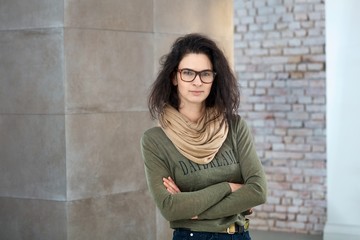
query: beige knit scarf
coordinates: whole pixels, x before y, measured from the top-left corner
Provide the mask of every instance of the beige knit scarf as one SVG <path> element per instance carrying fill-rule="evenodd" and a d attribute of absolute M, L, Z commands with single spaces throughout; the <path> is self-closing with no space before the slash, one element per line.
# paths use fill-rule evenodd
<path fill-rule="evenodd" d="M 174 108 L 168 105 L 164 108 L 164 113 L 160 121 L 160 125 L 167 136 L 172 142 L 180 153 L 187 158 L 192 161 L 199 164 L 206 164 L 211 162 L 227 137 L 228 127 L 223 114 L 219 114 L 213 109 L 208 109 L 204 115 L 195 123 L 192 122 Z"/>

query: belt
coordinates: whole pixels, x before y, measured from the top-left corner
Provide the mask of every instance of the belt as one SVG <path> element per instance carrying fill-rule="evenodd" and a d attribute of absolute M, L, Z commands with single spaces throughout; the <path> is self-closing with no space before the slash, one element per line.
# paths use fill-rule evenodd
<path fill-rule="evenodd" d="M 228 228 L 219 233 L 231 234 L 247 232 L 249 228 L 249 219 L 245 219 L 245 221 L 244 226 L 240 226 L 235 223 L 231 224 Z M 194 236 L 192 235 L 199 233 L 203 233 L 205 232 L 197 231 L 192 231 L 191 229 L 183 228 L 175 228 L 175 231 L 182 232 L 186 232 L 190 234 L 190 236 Z M 209 232 L 207 233 L 211 233 L 215 234 L 217 232 Z"/>
<path fill-rule="evenodd" d="M 247 231 L 249 228 L 249 219 L 245 219 L 245 223 L 244 226 L 240 226 L 235 223 L 231 224 L 224 232 L 225 232 L 229 234 L 241 233 Z"/>

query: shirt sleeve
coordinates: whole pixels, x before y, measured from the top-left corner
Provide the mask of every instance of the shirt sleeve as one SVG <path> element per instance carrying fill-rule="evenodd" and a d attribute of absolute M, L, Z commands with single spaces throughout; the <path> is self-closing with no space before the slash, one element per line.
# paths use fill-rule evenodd
<path fill-rule="evenodd" d="M 257 155 L 250 130 L 243 119 L 239 119 L 235 129 L 234 136 L 236 144 L 234 147 L 236 147 L 235 151 L 240 163 L 241 174 L 244 180 L 243 186 L 238 190 L 232 193 L 216 204 L 199 215 L 199 219 L 216 219 L 239 214 L 251 208 L 264 203 L 266 201 L 267 187 L 265 174 L 261 163 Z"/>
<path fill-rule="evenodd" d="M 171 194 L 168 192 L 163 184 L 162 178 L 170 176 L 169 164 L 157 146 L 155 139 L 145 133 L 141 140 L 141 147 L 145 170 L 146 178 L 150 193 L 154 199 L 157 206 L 164 217 L 169 221 L 189 219 L 200 214 L 223 199 L 232 192 L 228 183 L 225 182 L 216 184 L 194 192 L 183 192 L 175 194 Z"/>

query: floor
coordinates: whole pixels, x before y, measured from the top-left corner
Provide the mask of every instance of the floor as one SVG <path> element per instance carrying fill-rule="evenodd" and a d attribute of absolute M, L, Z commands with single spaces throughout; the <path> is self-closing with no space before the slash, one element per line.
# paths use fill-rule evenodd
<path fill-rule="evenodd" d="M 252 240 L 322 240 L 324 236 L 320 235 L 314 235 L 300 234 L 288 233 L 280 232 L 276 232 L 258 231 L 253 230 L 249 233 L 251 233 L 251 236 Z"/>

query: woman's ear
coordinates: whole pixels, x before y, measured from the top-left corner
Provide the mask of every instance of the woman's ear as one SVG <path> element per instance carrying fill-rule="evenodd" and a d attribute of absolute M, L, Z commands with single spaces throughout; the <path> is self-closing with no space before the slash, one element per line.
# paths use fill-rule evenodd
<path fill-rule="evenodd" d="M 178 85 L 178 81 L 176 75 L 175 75 L 172 80 L 173 85 L 176 86 Z"/>

